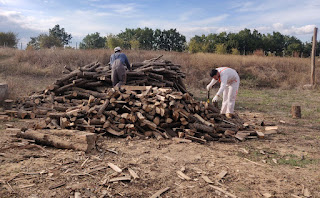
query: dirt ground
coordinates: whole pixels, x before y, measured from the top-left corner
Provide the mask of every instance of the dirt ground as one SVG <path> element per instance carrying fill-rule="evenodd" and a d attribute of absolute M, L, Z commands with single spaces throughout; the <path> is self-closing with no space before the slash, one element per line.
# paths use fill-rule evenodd
<path fill-rule="evenodd" d="M 5 122 L 1 122 L 0 157 L 0 197 L 75 197 L 75 194 L 85 197 L 150 197 L 159 190 L 169 187 L 167 191 L 163 193 L 161 197 L 310 197 L 320 197 L 320 172 L 319 168 L 320 158 L 320 126 L 311 126 L 300 124 L 299 120 L 272 117 L 257 113 L 239 112 L 240 116 L 246 120 L 262 120 L 275 123 L 279 126 L 278 134 L 269 135 L 262 139 L 254 139 L 236 143 L 228 143 L 210 142 L 205 145 L 197 143 L 177 143 L 172 140 L 136 139 L 122 139 L 104 136 L 99 137 L 97 152 L 89 154 L 77 151 L 56 149 L 43 146 L 35 146 L 31 141 L 16 138 L 14 133 L 5 132 Z M 121 176 L 129 175 L 129 169 L 134 171 L 140 177 L 129 181 L 110 182 L 110 179 Z M 117 173 L 109 167 L 107 163 L 113 163 L 122 169 L 122 173 Z M 6 122 L 18 127 L 25 125 L 25 120 L 16 120 L 12 122 Z M 184 179 L 176 173 L 180 170 L 191 179 Z M 226 175 L 219 180 L 218 174 L 226 170 Z M 205 181 L 205 176 L 211 180 L 211 184 Z"/>

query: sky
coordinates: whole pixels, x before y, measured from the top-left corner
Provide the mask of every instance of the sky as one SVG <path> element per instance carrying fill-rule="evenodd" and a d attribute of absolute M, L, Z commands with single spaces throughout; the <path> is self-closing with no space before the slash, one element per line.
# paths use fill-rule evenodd
<path fill-rule="evenodd" d="M 35 37 L 42 33 L 46 33 L 57 24 L 73 37 L 71 45 L 73 47 L 79 44 L 86 35 L 99 32 L 101 36 L 105 36 L 109 34 L 117 34 L 123 31 L 127 28 L 148 28 L 165 30 L 176 28 L 179 33 L 185 35 L 188 41 L 196 35 L 225 32 L 231 32 L 236 33 L 245 28 L 253 30 L 255 29 L 264 34 L 271 33 L 274 31 L 287 35 L 294 36 L 304 42 L 311 42 L 314 27 L 320 27 L 320 0 L 230 0 L 134 0 L 23 0 L 0 0 L 0 32 L 13 32 L 18 34 L 19 42 L 19 49 L 22 42 L 23 49 L 30 40 L 30 37 Z"/>

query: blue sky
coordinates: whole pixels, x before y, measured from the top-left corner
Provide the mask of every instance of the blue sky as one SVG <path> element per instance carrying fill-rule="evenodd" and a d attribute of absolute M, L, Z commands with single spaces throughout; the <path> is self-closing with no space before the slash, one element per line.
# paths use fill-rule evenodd
<path fill-rule="evenodd" d="M 41 33 L 47 33 L 49 28 L 53 28 L 57 24 L 64 28 L 66 32 L 71 33 L 73 37 L 71 46 L 75 46 L 76 42 L 78 43 L 88 34 L 99 32 L 101 36 L 105 36 L 111 33 L 115 35 L 128 28 L 148 27 L 154 29 L 166 29 L 175 28 L 189 40 L 192 36 L 213 33 L 219 33 L 223 31 L 230 32 L 238 32 L 244 28 L 255 29 L 264 34 L 278 31 L 286 35 L 295 36 L 304 42 L 309 41 L 310 43 L 314 27 L 320 27 L 320 0 L 262 0 L 249 1 L 243 0 L 226 0 L 222 1 L 212 0 L 184 0 L 125 0 L 19 0 L 0 0 L 0 32 L 14 31 L 18 36 L 24 47 L 31 37 L 37 36 Z"/>

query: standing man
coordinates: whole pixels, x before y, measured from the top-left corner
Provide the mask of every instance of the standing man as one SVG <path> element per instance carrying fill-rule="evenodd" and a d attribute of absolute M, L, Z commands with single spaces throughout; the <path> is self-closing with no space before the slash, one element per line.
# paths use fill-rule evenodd
<path fill-rule="evenodd" d="M 218 101 L 219 97 L 223 94 L 223 99 L 221 111 L 221 114 L 226 114 L 227 119 L 228 118 L 233 118 L 234 116 L 234 112 L 235 102 L 238 91 L 240 80 L 238 73 L 234 69 L 227 67 L 221 67 L 214 69 L 213 68 L 209 75 L 213 78 L 206 88 L 207 88 L 208 92 L 214 84 L 219 81 L 221 83 L 218 91 L 212 100 L 214 102 Z"/>
<path fill-rule="evenodd" d="M 121 53 L 121 50 L 122 51 L 120 47 L 115 47 L 114 50 L 115 53 L 110 56 L 110 66 L 112 71 L 111 76 L 111 80 L 114 87 L 120 87 L 120 86 L 125 84 L 126 82 L 126 70 L 130 70 L 130 64 L 127 57 L 124 53 Z"/>

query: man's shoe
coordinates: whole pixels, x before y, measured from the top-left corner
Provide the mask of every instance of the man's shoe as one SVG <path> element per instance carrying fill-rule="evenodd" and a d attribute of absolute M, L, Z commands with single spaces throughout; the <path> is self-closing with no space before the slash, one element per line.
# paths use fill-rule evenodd
<path fill-rule="evenodd" d="M 234 116 L 232 113 L 231 113 L 226 113 L 226 117 L 230 119 L 235 117 Z"/>

